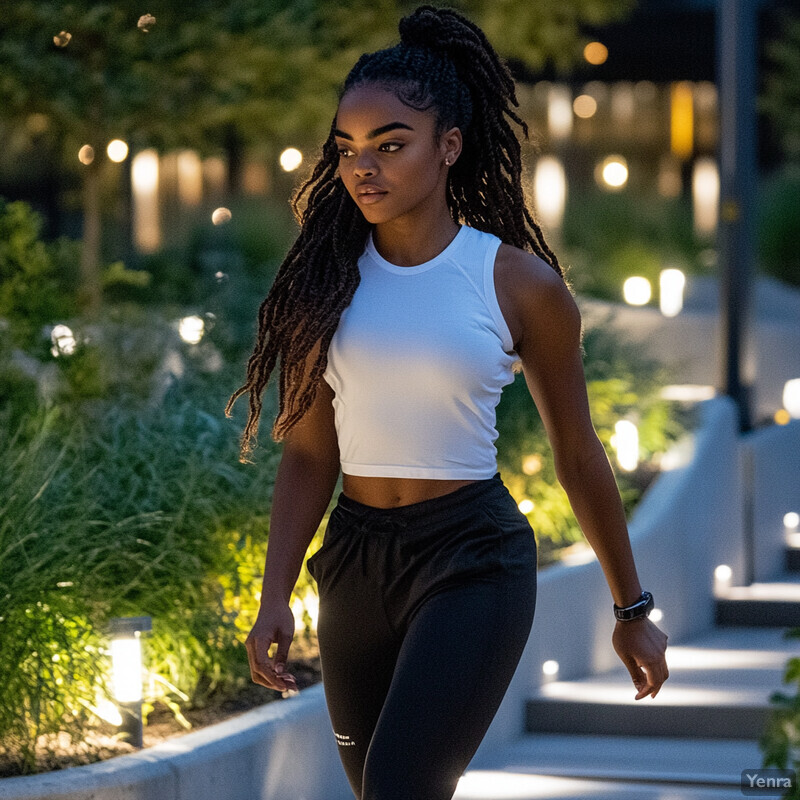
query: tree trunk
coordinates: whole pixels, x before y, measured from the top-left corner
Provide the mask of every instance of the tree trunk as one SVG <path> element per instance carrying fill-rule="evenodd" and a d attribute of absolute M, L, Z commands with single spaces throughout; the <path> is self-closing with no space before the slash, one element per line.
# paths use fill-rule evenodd
<path fill-rule="evenodd" d="M 80 270 L 80 286 L 78 296 L 79 304 L 83 312 L 90 316 L 95 316 L 101 307 L 102 294 L 100 264 L 101 258 L 101 236 L 102 228 L 100 202 L 100 163 L 96 160 L 85 167 L 83 193 L 83 237 Z"/>

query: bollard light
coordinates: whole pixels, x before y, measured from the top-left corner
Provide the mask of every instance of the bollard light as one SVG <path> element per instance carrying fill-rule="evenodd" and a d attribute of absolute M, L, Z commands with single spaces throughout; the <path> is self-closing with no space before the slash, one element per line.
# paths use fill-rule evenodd
<path fill-rule="evenodd" d="M 667 317 L 673 317 L 679 314 L 683 306 L 683 296 L 685 284 L 685 275 L 681 270 L 674 268 L 668 268 L 661 271 L 659 278 L 660 289 L 659 300 L 661 313 Z"/>
<path fill-rule="evenodd" d="M 543 683 L 548 683 L 556 680 L 559 672 L 559 663 L 555 660 L 546 660 L 542 665 Z"/>
<path fill-rule="evenodd" d="M 135 747 L 142 747 L 143 740 L 142 717 L 142 672 L 141 633 L 152 630 L 152 621 L 149 616 L 114 618 L 110 621 L 112 669 L 112 692 L 118 705 L 122 719 L 121 730 L 126 736 L 127 741 Z"/>
<path fill-rule="evenodd" d="M 615 425 L 615 433 L 611 438 L 611 444 L 616 449 L 617 461 L 621 469 L 628 471 L 633 471 L 637 468 L 639 460 L 639 442 L 638 429 L 635 423 L 629 420 L 620 420 Z"/>
<path fill-rule="evenodd" d="M 783 522 L 785 534 L 785 538 L 787 546 L 793 548 L 800 548 L 800 532 L 797 527 L 800 527 L 800 513 L 792 511 L 785 514 L 783 518 Z"/>
<path fill-rule="evenodd" d="M 724 564 L 716 566 L 714 573 L 714 592 L 717 596 L 723 594 L 731 587 L 733 574 L 731 567 Z"/>
<path fill-rule="evenodd" d="M 800 418 L 800 379 L 791 379 L 785 383 L 782 398 L 784 407 L 792 418 Z"/>

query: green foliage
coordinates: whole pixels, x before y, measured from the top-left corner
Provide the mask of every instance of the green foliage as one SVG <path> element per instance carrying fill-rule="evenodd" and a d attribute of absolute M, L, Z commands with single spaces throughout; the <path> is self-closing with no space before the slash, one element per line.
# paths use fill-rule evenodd
<path fill-rule="evenodd" d="M 784 153 L 787 159 L 795 164 L 800 164 L 800 93 L 797 88 L 800 84 L 800 15 L 782 9 L 782 19 L 778 28 L 783 32 L 781 37 L 768 43 L 765 48 L 769 64 L 764 77 L 762 94 L 758 99 L 758 109 L 769 117 L 779 132 Z"/>
<path fill-rule="evenodd" d="M 789 284 L 800 287 L 800 198 L 800 169 L 793 171 L 787 170 L 772 177 L 764 182 L 760 195 L 758 226 L 758 239 L 759 267 L 766 273 Z"/>
<path fill-rule="evenodd" d="M 657 287 L 661 270 L 669 266 L 680 268 L 686 273 L 694 273 L 700 270 L 700 253 L 707 245 L 695 240 L 692 226 L 691 209 L 686 201 L 644 197 L 630 193 L 608 193 L 593 188 L 570 196 L 565 212 L 563 238 L 566 250 L 574 256 L 575 262 L 568 275 L 577 292 L 613 301 L 622 300 L 622 286 L 625 279 L 634 275 L 648 278 L 653 286 Z M 567 264 L 571 260 L 562 258 Z"/>
<path fill-rule="evenodd" d="M 71 314 L 72 308 L 69 295 L 65 295 L 60 281 L 58 268 L 65 246 L 63 242 L 49 247 L 40 240 L 41 218 L 24 202 L 8 202 L 0 197 L 0 315 L 10 323 L 14 344 L 28 348 L 39 339 L 42 326 L 57 319 L 60 314 Z"/>
<path fill-rule="evenodd" d="M 606 326 L 598 325 L 587 330 L 584 337 L 586 379 L 592 419 L 599 438 L 613 465 L 615 457 L 611 440 L 616 422 L 624 418 L 635 419 L 639 431 L 640 455 L 643 463 L 638 475 L 615 471 L 626 513 L 630 513 L 641 495 L 640 480 L 655 472 L 654 462 L 685 431 L 687 420 L 676 405 L 660 398 L 659 389 L 668 380 L 663 368 L 643 354 L 640 347 L 624 341 Z M 513 383 L 505 388 L 497 410 L 498 444 L 498 465 L 514 497 L 532 499 L 535 508 L 527 515 L 536 534 L 540 549 L 540 563 L 544 564 L 554 559 L 559 548 L 583 539 L 583 534 L 571 509 L 567 495 L 558 482 L 551 450 L 543 424 L 530 395 L 524 376 L 521 372 Z"/>
<path fill-rule="evenodd" d="M 793 693 L 774 692 L 769 699 L 773 707 L 766 728 L 759 741 L 763 756 L 763 767 L 800 770 L 800 657 L 790 657 L 786 665 L 783 681 L 792 687 Z M 800 788 L 795 781 L 794 789 L 788 791 L 782 796 L 790 800 L 798 800 L 800 796 Z M 787 637 L 800 638 L 800 628 L 787 630 Z"/>

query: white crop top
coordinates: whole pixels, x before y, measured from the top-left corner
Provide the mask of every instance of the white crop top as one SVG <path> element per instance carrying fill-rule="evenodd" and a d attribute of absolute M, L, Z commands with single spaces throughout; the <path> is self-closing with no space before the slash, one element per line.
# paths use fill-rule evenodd
<path fill-rule="evenodd" d="M 328 362 L 324 377 L 335 393 L 333 401 L 342 472 L 349 475 L 446 479 L 484 479 L 496 474 L 496 409 L 503 387 L 514 380 L 512 365 L 517 361 L 512 338 L 497 301 L 494 284 L 494 261 L 501 239 L 463 224 L 452 242 L 434 258 L 417 266 L 398 266 L 387 261 L 376 251 L 370 231 L 365 251 L 358 262 L 361 279 L 350 305 L 344 310 L 328 351 Z"/>

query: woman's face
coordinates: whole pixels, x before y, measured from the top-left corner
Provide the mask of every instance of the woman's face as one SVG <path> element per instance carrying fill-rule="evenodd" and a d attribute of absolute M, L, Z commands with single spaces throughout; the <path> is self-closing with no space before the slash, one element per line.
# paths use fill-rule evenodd
<path fill-rule="evenodd" d="M 443 136 L 438 144 L 434 140 L 435 111 L 416 111 L 403 104 L 392 92 L 376 86 L 363 85 L 347 92 L 340 100 L 334 132 L 339 153 L 339 173 L 348 192 L 369 222 L 374 223 L 389 221 L 415 210 L 425 213 L 436 210 L 439 203 L 446 207 L 445 194 L 447 171 L 444 161 L 447 156 L 452 164 L 461 148 L 460 130 L 454 127 Z M 378 190 L 369 195 L 368 190 Z"/>

